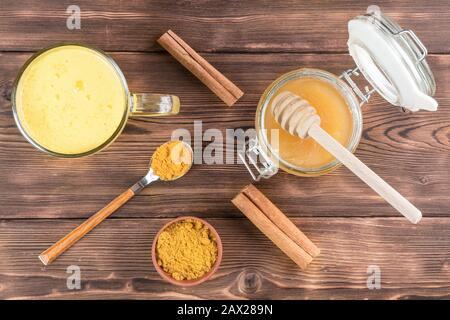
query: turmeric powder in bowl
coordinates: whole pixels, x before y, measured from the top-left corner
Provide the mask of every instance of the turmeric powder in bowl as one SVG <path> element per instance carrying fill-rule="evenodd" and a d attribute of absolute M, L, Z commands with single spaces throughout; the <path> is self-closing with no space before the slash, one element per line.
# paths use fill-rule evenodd
<path fill-rule="evenodd" d="M 192 217 L 181 217 L 168 224 L 160 231 L 155 239 L 153 246 L 153 261 L 158 272 L 167 280 L 175 284 L 182 285 L 190 285 L 197 284 L 204 281 L 211 276 L 213 272 L 217 269 L 221 259 L 222 250 L 221 241 L 213 227 L 206 222 L 198 218 Z"/>

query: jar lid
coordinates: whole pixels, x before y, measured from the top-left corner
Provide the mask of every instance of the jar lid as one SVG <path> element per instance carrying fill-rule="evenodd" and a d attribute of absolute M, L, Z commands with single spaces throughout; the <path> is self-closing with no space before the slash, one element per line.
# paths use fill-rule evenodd
<path fill-rule="evenodd" d="M 348 22 L 349 37 L 348 42 L 349 51 L 358 68 L 367 80 L 382 97 L 392 104 L 406 108 L 412 111 L 424 110 L 435 111 L 438 105 L 437 101 L 432 97 L 435 93 L 436 86 L 433 75 L 426 61 L 427 51 L 425 47 L 412 30 L 405 30 L 384 15 L 377 6 L 369 6 L 365 15 L 356 17 Z"/>

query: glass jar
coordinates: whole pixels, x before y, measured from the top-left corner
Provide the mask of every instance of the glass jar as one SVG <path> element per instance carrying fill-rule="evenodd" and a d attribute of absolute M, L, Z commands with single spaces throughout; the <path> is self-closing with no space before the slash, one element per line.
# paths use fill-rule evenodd
<path fill-rule="evenodd" d="M 346 148 L 352 152 L 356 150 L 361 137 L 363 125 L 360 107 L 369 101 L 371 94 L 376 91 L 391 104 L 412 111 L 424 110 L 433 111 L 437 110 L 437 101 L 431 97 L 435 94 L 436 86 L 433 75 L 426 61 L 427 51 L 425 47 L 412 30 L 403 29 L 384 15 L 377 6 L 370 6 L 365 15 L 359 16 L 351 20 L 348 25 L 349 35 L 348 45 L 349 51 L 357 66 L 343 72 L 339 77 L 324 70 L 304 68 L 289 72 L 276 79 L 264 92 L 258 104 L 255 122 L 256 136 L 250 139 L 238 154 L 256 182 L 262 178 L 268 178 L 276 174 L 279 168 L 291 174 L 302 176 L 317 176 L 330 172 L 339 166 L 340 162 L 334 159 L 323 165 L 311 168 L 302 167 L 283 157 L 279 151 L 278 145 L 273 145 L 268 137 L 270 133 L 265 124 L 265 120 L 270 108 L 271 99 L 285 84 L 297 79 L 308 78 L 323 81 L 331 85 L 345 100 L 352 118 L 352 131 L 347 143 Z M 369 84 L 362 89 L 353 81 L 353 77 L 362 74 Z"/>
<path fill-rule="evenodd" d="M 296 79 L 307 78 L 317 79 L 331 84 L 344 98 L 351 115 L 352 121 L 352 132 L 350 136 L 346 147 L 353 152 L 357 147 L 361 137 L 363 125 L 361 110 L 359 106 L 359 102 L 353 91 L 341 80 L 336 76 L 331 73 L 317 69 L 302 68 L 304 69 L 295 70 L 285 74 L 274 81 L 265 91 L 260 99 L 256 113 L 256 123 L 255 127 L 258 135 L 258 140 L 265 154 L 269 156 L 273 163 L 277 163 L 279 168 L 290 173 L 301 176 L 314 176 L 323 174 L 332 171 L 341 164 L 336 159 L 322 166 L 315 168 L 308 168 L 297 165 L 281 156 L 279 150 L 275 150 L 268 137 L 271 133 L 269 129 L 265 127 L 265 121 L 266 115 L 270 112 L 270 103 L 275 93 L 285 84 Z"/>

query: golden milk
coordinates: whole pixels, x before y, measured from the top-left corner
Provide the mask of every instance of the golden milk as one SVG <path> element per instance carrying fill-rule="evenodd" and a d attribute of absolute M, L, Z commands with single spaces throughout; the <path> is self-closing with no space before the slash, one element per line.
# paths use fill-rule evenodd
<path fill-rule="evenodd" d="M 285 91 L 289 91 L 300 96 L 308 101 L 316 110 L 321 119 L 321 127 L 343 145 L 347 146 L 350 140 L 353 130 L 353 123 L 351 111 L 344 98 L 338 90 L 331 84 L 323 80 L 311 78 L 301 78 L 287 82 L 273 95 L 272 100 L 279 94 Z M 296 166 L 308 169 L 318 169 L 336 159 L 310 137 L 303 139 L 297 136 L 292 135 L 281 127 L 276 121 L 274 117 L 268 108 L 265 115 L 265 127 L 269 133 L 271 129 L 279 129 L 279 156 L 284 160 Z M 271 134 L 267 135 L 270 143 Z"/>
<path fill-rule="evenodd" d="M 126 111 L 126 93 L 119 74 L 105 56 L 91 49 L 73 45 L 66 45 L 51 49 L 41 54 L 31 62 L 23 73 L 17 86 L 15 102 L 18 116 L 21 124 L 26 133 L 38 144 L 51 151 L 62 154 L 78 154 L 90 151 L 100 146 L 110 139 L 119 128 Z"/>

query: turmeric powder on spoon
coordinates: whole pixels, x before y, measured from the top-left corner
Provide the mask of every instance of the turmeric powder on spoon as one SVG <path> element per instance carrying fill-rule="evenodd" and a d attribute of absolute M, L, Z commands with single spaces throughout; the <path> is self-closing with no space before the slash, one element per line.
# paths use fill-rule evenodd
<path fill-rule="evenodd" d="M 183 141 L 175 140 L 165 143 L 156 149 L 152 157 L 151 166 L 153 171 L 161 180 L 168 181 L 173 180 L 185 174 L 190 169 L 192 162 L 192 154 Z"/>

